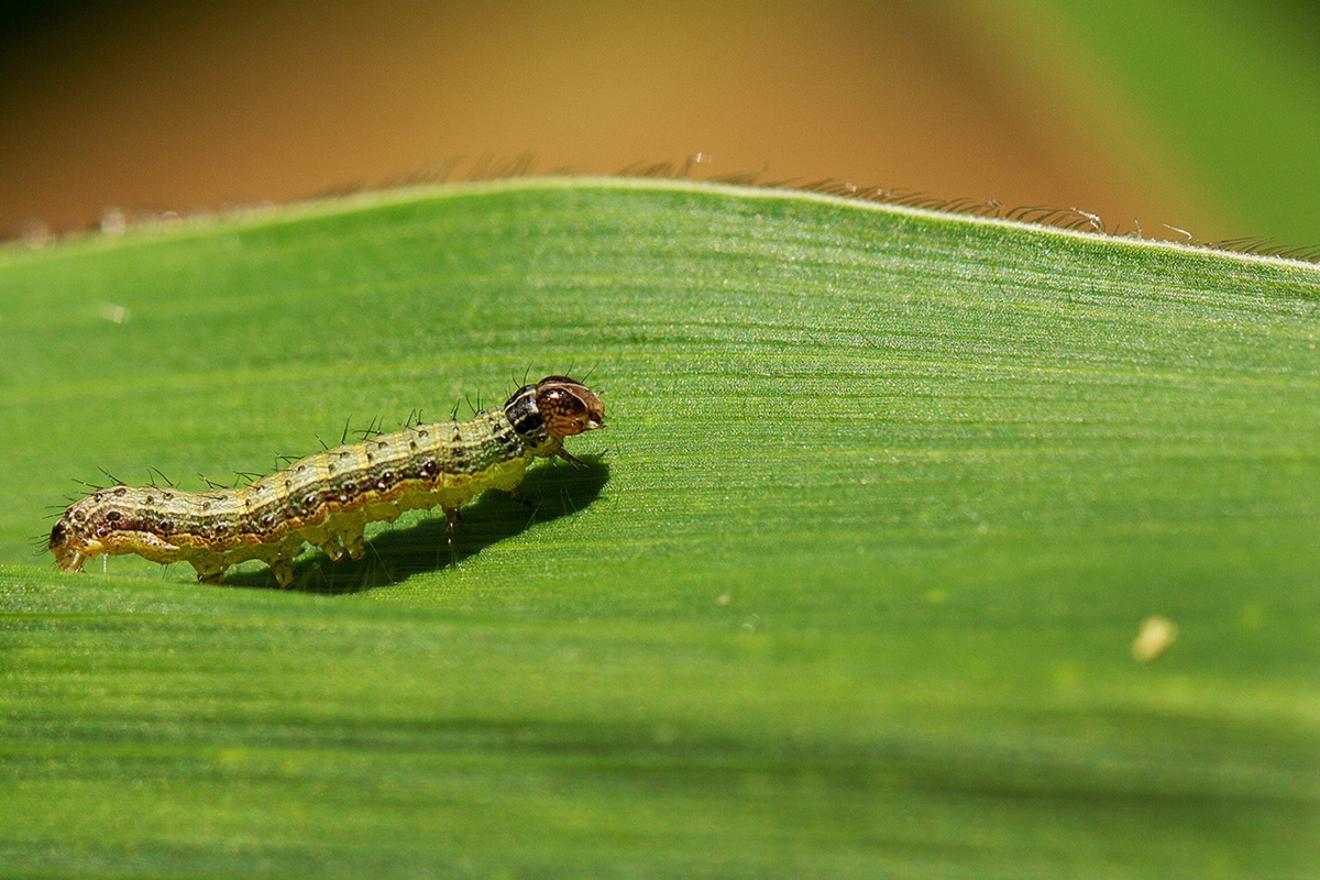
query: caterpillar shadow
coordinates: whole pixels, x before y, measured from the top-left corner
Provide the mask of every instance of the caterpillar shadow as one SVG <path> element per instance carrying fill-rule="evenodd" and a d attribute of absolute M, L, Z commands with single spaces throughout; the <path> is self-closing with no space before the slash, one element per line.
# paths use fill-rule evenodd
<path fill-rule="evenodd" d="M 530 469 L 521 487 L 527 504 L 517 502 L 501 491 L 489 491 L 464 509 L 456 532 L 453 558 L 460 562 L 480 553 L 484 548 L 558 518 L 574 514 L 594 501 L 609 478 L 609 466 L 597 457 L 585 457 L 585 466 L 577 467 L 555 463 Z M 366 543 L 366 552 L 361 560 L 343 559 L 337 563 L 319 551 L 303 557 L 294 567 L 293 591 L 321 594 L 348 594 L 399 583 L 415 573 L 437 570 L 452 565 L 443 516 L 433 515 L 413 526 L 383 530 Z M 280 589 L 272 573 L 266 569 L 233 573 L 226 580 L 226 585 Z"/>

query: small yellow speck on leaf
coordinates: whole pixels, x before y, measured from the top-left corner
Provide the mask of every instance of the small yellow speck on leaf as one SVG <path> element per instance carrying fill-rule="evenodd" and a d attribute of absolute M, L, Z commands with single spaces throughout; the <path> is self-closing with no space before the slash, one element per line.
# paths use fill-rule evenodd
<path fill-rule="evenodd" d="M 1178 634 L 1178 626 L 1166 617 L 1156 615 L 1145 618 L 1142 622 L 1137 636 L 1131 644 L 1132 655 L 1138 662 L 1149 663 L 1158 658 L 1176 641 Z"/>

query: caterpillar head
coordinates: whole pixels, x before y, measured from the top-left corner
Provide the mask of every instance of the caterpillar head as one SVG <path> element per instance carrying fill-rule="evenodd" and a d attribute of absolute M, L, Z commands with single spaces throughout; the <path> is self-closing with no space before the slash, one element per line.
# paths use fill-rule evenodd
<path fill-rule="evenodd" d="M 562 438 L 603 427 L 604 405 L 593 392 L 577 380 L 564 376 L 548 376 L 535 385 L 535 400 L 537 409 L 549 433 L 555 437 Z"/>
<path fill-rule="evenodd" d="M 60 569 L 68 571 L 81 571 L 84 562 L 100 550 L 100 543 L 90 534 L 85 500 L 70 508 L 54 525 L 51 532 L 48 545 Z"/>

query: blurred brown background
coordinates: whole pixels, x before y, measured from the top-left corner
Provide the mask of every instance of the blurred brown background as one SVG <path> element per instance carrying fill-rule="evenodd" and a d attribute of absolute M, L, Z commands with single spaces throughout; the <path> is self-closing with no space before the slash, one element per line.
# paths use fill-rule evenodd
<path fill-rule="evenodd" d="M 613 172 L 631 164 L 707 156 L 701 175 L 767 168 L 767 178 L 835 178 L 956 196 L 1086 209 L 1127 227 L 1138 216 L 1150 233 L 1167 221 L 1207 239 L 1263 230 L 1242 227 L 1255 219 L 1230 195 L 1188 170 L 1178 144 L 1114 76 L 1077 21 L 1040 3 L 672 3 L 628 8 L 609 2 L 349 3 L 329 4 L 238 2 L 113 4 L 77 2 L 8 5 L 0 45 L 0 234 L 90 227 L 112 208 L 135 215 L 166 210 L 213 210 L 235 204 L 303 198 L 335 187 L 384 185 L 400 177 L 532 154 L 536 168 Z"/>

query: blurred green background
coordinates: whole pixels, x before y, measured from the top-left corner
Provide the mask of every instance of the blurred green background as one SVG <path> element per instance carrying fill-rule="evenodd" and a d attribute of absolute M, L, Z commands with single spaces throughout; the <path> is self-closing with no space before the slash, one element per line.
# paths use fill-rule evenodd
<path fill-rule="evenodd" d="M 367 3 L 64 3 L 5 3 L 0 38 L 0 235 L 30 237 L 165 211 L 209 210 L 473 169 L 531 154 L 537 168 L 613 172 L 632 164 L 702 156 L 701 175 L 767 168 L 766 178 L 836 178 L 958 197 L 1087 209 L 1124 228 L 1139 220 L 1147 234 L 1177 237 L 1167 223 L 1209 241 L 1257 234 L 1288 245 L 1320 243 L 1320 51 L 1320 14 L 1315 3 L 969 0 L 962 2 L 671 3 L 624 8 L 608 2 Z"/>

